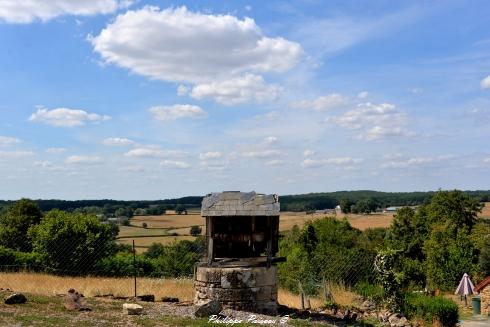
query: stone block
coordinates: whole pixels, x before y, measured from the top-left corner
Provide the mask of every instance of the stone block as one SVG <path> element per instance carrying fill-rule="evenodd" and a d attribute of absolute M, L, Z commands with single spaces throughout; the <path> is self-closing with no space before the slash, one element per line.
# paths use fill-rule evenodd
<path fill-rule="evenodd" d="M 143 307 L 140 305 L 133 303 L 124 303 L 123 306 L 123 313 L 129 315 L 139 315 L 143 313 Z"/>

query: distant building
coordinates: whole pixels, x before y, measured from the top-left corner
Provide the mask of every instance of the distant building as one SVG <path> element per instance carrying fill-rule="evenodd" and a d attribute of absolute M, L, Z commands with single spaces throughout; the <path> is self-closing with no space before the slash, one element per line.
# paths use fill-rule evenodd
<path fill-rule="evenodd" d="M 112 217 L 107 219 L 108 222 L 114 223 L 119 225 L 123 225 L 129 221 L 129 218 L 125 216 L 122 216 L 118 217 Z"/>
<path fill-rule="evenodd" d="M 396 213 L 396 211 L 400 209 L 405 207 L 409 207 L 413 209 L 415 209 L 419 206 L 390 206 L 392 207 L 388 207 L 383 210 L 384 213 Z"/>

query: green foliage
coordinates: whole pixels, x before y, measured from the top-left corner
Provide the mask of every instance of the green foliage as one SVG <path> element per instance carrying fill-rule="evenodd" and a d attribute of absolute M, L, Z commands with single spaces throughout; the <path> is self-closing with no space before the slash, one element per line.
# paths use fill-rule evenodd
<path fill-rule="evenodd" d="M 10 266 L 7 268 L 16 270 L 17 269 L 22 267 L 20 266 L 29 265 L 38 266 L 42 264 L 42 256 L 36 253 L 28 252 L 23 252 L 17 251 L 0 245 L 0 266 Z"/>
<path fill-rule="evenodd" d="M 372 275 L 372 264 L 375 253 L 374 246 L 363 232 L 354 228 L 345 220 L 338 220 L 332 217 L 327 217 L 323 219 L 316 220 L 307 224 L 301 230 L 296 226 L 281 239 L 279 249 L 279 255 L 286 257 L 286 262 L 279 264 L 279 280 L 281 285 L 293 291 L 298 293 L 300 284 L 306 294 L 316 294 L 318 290 L 318 285 L 325 281 L 343 282 L 353 285 L 362 280 L 368 280 Z"/>
<path fill-rule="evenodd" d="M 483 276 L 489 276 L 490 274 L 490 236 L 485 237 L 485 242 L 484 242 L 480 252 L 479 259 L 479 268 Z"/>
<path fill-rule="evenodd" d="M 60 272 L 70 274 L 84 274 L 94 270 L 97 263 L 102 259 L 110 255 L 114 252 L 115 246 L 111 229 L 108 225 L 102 223 L 94 216 L 88 216 L 80 214 L 72 214 L 57 210 L 53 210 L 46 214 L 39 225 L 32 227 L 29 232 L 33 242 L 33 250 L 44 257 L 46 266 Z"/>
<path fill-rule="evenodd" d="M 430 289 L 452 290 L 457 285 L 459 280 L 464 273 L 472 270 L 477 261 L 477 256 L 473 245 L 470 239 L 467 228 L 460 228 L 454 239 L 454 227 L 450 221 L 445 223 L 434 227 L 429 238 L 425 243 L 424 250 L 426 254 L 427 284 Z"/>
<path fill-rule="evenodd" d="M 403 300 L 403 291 L 402 287 L 405 276 L 397 268 L 397 262 L 400 255 L 400 251 L 389 248 L 383 250 L 379 250 L 376 256 L 374 265 L 378 280 L 383 288 L 386 295 L 385 300 L 389 308 L 394 311 L 398 311 L 401 307 Z"/>
<path fill-rule="evenodd" d="M 372 301 L 377 304 L 381 304 L 383 300 L 385 297 L 385 292 L 382 286 L 379 285 L 366 282 L 361 282 L 357 284 L 356 284 L 354 290 L 355 288 L 355 292 L 363 297 Z"/>
<path fill-rule="evenodd" d="M 451 327 L 456 325 L 459 319 L 458 308 L 457 304 L 452 301 L 452 300 L 441 297 L 434 297 L 418 294 L 410 294 L 405 297 L 403 311 L 409 319 L 416 318 L 424 319 L 427 323 L 431 323 L 438 321 L 444 326 Z"/>
<path fill-rule="evenodd" d="M 30 227 L 39 223 L 41 219 L 42 215 L 40 210 L 36 203 L 28 199 L 22 199 L 11 204 L 6 211 L 0 218 L 0 245 L 20 251 L 28 252 L 31 251 L 32 247 L 31 241 L 27 233 Z"/>
<path fill-rule="evenodd" d="M 142 225 L 142 226 L 145 230 L 148 226 L 146 222 L 143 222 Z"/>
<path fill-rule="evenodd" d="M 339 203 L 340 207 L 341 207 L 341 211 L 345 214 L 347 214 L 351 212 L 351 207 L 354 203 L 348 199 L 341 199 Z"/>
<path fill-rule="evenodd" d="M 165 251 L 165 247 L 163 244 L 159 243 L 152 243 L 144 254 L 145 256 L 149 258 L 153 258 L 153 259 L 158 257 L 164 255 Z"/>
<path fill-rule="evenodd" d="M 376 201 L 372 198 L 366 198 L 368 199 L 363 199 L 358 201 L 354 206 L 353 208 L 351 205 L 351 211 L 353 211 L 357 213 L 368 214 L 377 210 L 377 205 Z"/>
<path fill-rule="evenodd" d="M 133 253 L 119 253 L 114 256 L 107 257 L 98 262 L 96 269 L 99 275 L 122 277 L 133 276 L 136 271 L 137 276 L 152 276 L 157 271 L 156 266 L 152 260 L 142 255 L 135 255 L 135 266 L 133 263 Z"/>
<path fill-rule="evenodd" d="M 190 231 L 190 235 L 195 236 L 197 236 L 201 234 L 202 230 L 203 229 L 199 226 L 196 225 L 191 227 L 189 233 Z"/>

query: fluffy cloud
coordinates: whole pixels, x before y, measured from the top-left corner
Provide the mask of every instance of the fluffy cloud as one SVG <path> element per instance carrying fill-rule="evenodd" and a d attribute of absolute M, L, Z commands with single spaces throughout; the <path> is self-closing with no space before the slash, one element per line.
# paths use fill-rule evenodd
<path fill-rule="evenodd" d="M 315 151 L 314 150 L 306 149 L 305 151 L 304 149 L 303 155 L 304 157 L 308 157 L 314 155 L 315 153 Z"/>
<path fill-rule="evenodd" d="M 481 80 L 480 85 L 482 89 L 490 89 L 490 75 L 485 78 Z"/>
<path fill-rule="evenodd" d="M 277 99 L 282 90 L 281 87 L 274 85 L 267 85 L 261 75 L 247 74 L 244 76 L 227 80 L 216 82 L 198 84 L 191 89 L 190 96 L 197 99 L 210 98 L 214 99 L 215 101 L 224 105 L 235 105 L 250 102 L 254 102 L 261 103 L 271 101 Z"/>
<path fill-rule="evenodd" d="M 413 136 L 416 134 L 404 127 L 408 121 L 406 113 L 398 108 L 394 105 L 389 103 L 374 104 L 369 102 L 359 104 L 355 109 L 346 112 L 340 116 L 327 118 L 325 122 L 333 123 L 344 128 L 360 131 L 356 138 L 364 139 L 370 141 L 388 138 Z"/>
<path fill-rule="evenodd" d="M 178 150 L 165 150 L 157 148 L 136 148 L 131 150 L 124 154 L 124 155 L 128 157 L 151 158 L 161 158 L 182 157 L 187 155 L 186 152 Z"/>
<path fill-rule="evenodd" d="M 0 159 L 13 159 L 30 156 L 33 156 L 35 153 L 31 151 L 27 151 L 19 150 L 17 151 L 0 151 Z"/>
<path fill-rule="evenodd" d="M 247 18 L 241 19 L 230 15 L 214 15 L 188 11 L 185 7 L 163 9 L 147 6 L 139 10 L 129 11 L 120 15 L 96 36 L 91 38 L 94 49 L 106 62 L 126 68 L 135 73 L 154 79 L 177 82 L 206 83 L 218 80 L 226 80 L 244 73 L 263 72 L 283 72 L 294 66 L 302 56 L 303 50 L 299 44 L 280 37 L 271 38 L 264 35 L 253 19 Z"/>
<path fill-rule="evenodd" d="M 192 105 L 187 105 L 178 104 L 170 106 L 156 106 L 149 109 L 154 118 L 159 121 L 171 121 L 183 118 L 200 119 L 205 118 L 208 116 L 206 112 L 198 106 Z"/>
<path fill-rule="evenodd" d="M 160 163 L 162 167 L 168 168 L 179 169 L 185 169 L 190 168 L 190 165 L 188 163 L 181 161 L 165 160 Z"/>
<path fill-rule="evenodd" d="M 220 152 L 206 152 L 204 153 L 200 153 L 199 155 L 199 159 L 202 160 L 217 159 L 222 157 L 222 153 Z"/>
<path fill-rule="evenodd" d="M 101 158 L 97 156 L 83 156 L 75 155 L 69 157 L 65 159 L 65 163 L 70 164 L 83 164 L 90 165 L 99 164 L 103 162 Z"/>
<path fill-rule="evenodd" d="M 267 150 L 261 150 L 242 152 L 242 156 L 251 158 L 255 158 L 266 159 L 276 157 L 281 155 L 283 153 L 279 150 L 276 150 L 271 149 Z"/>
<path fill-rule="evenodd" d="M 98 123 L 104 121 L 110 120 L 112 117 L 105 115 L 101 115 L 93 113 L 89 113 L 83 110 L 64 108 L 58 108 L 50 110 L 46 108 L 38 108 L 36 112 L 29 117 L 29 121 L 35 122 L 39 122 L 58 127 L 71 127 L 82 126 L 88 123 Z"/>
<path fill-rule="evenodd" d="M 52 147 L 54 148 L 49 148 L 45 150 L 46 153 L 53 154 L 57 154 L 66 152 L 66 149 L 64 148 L 56 147 Z"/>
<path fill-rule="evenodd" d="M 359 99 L 364 99 L 368 97 L 369 96 L 369 92 L 365 91 L 363 91 L 359 93 L 358 96 Z"/>
<path fill-rule="evenodd" d="M 124 0 L 125 1 L 109 0 L 86 0 L 82 1 L 64 0 L 51 0 L 47 1 L 43 0 L 2 0 L 0 3 L 0 20 L 10 23 L 29 23 L 35 20 L 47 21 L 56 17 L 64 15 L 87 16 L 99 14 L 106 14 L 114 12 L 120 7 L 126 7 L 130 5 L 132 1 Z"/>
<path fill-rule="evenodd" d="M 305 168 L 316 168 L 329 165 L 336 166 L 349 167 L 356 164 L 363 162 L 363 159 L 358 158 L 344 157 L 332 157 L 334 158 L 317 159 L 319 160 L 311 159 L 306 159 L 302 162 L 302 166 Z"/>
<path fill-rule="evenodd" d="M 443 156 L 427 157 L 400 158 L 386 162 L 381 165 L 382 168 L 405 168 L 425 166 L 431 164 L 448 160 L 455 157 L 451 155 L 441 155 Z"/>
<path fill-rule="evenodd" d="M 347 98 L 341 95 L 336 93 L 332 93 L 332 94 L 321 96 L 313 100 L 303 100 L 291 103 L 291 107 L 299 109 L 310 109 L 316 111 L 324 111 L 342 106 L 348 102 Z"/>
<path fill-rule="evenodd" d="M 270 160 L 265 163 L 268 166 L 278 166 L 284 164 L 284 161 L 279 159 L 272 159 L 274 160 Z"/>
<path fill-rule="evenodd" d="M 9 146 L 20 143 L 20 139 L 12 137 L 2 136 L 0 136 L 0 146 Z"/>
<path fill-rule="evenodd" d="M 269 145 L 274 144 L 278 142 L 278 138 L 274 136 L 269 136 L 264 139 L 264 143 Z"/>
<path fill-rule="evenodd" d="M 398 127 L 388 127 L 376 126 L 367 130 L 365 133 L 360 135 L 359 138 L 365 139 L 369 141 L 388 138 L 397 137 L 410 137 L 415 135 L 415 133 L 404 128 Z"/>
<path fill-rule="evenodd" d="M 107 138 L 102 141 L 102 144 L 108 146 L 126 146 L 134 144 L 135 142 L 131 140 L 126 138 L 113 137 L 111 138 Z"/>

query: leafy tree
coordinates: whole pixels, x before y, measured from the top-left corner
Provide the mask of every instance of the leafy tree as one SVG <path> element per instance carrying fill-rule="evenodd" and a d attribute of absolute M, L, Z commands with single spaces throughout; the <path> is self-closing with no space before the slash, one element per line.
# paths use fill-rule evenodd
<path fill-rule="evenodd" d="M 143 222 L 142 225 L 142 226 L 145 230 L 148 226 L 146 222 Z"/>
<path fill-rule="evenodd" d="M 479 267 L 481 272 L 483 276 L 489 276 L 490 274 L 490 233 L 484 240 L 483 246 L 480 253 L 479 258 Z"/>
<path fill-rule="evenodd" d="M 427 284 L 431 289 L 452 290 L 457 284 L 462 275 L 466 272 L 473 270 L 478 258 L 467 228 L 460 228 L 457 233 L 454 230 L 455 228 L 450 221 L 434 227 L 429 238 L 425 243 L 424 247 L 424 251 L 426 255 L 427 277 Z"/>
<path fill-rule="evenodd" d="M 175 212 L 180 215 L 181 214 L 187 214 L 187 211 L 185 206 L 181 204 L 180 204 L 175 207 Z"/>
<path fill-rule="evenodd" d="M 111 227 L 100 222 L 95 216 L 91 216 L 64 212 L 59 210 L 52 210 L 44 217 L 39 225 L 30 228 L 29 234 L 32 238 L 33 246 L 33 250 L 43 256 L 47 266 L 62 273 L 73 274 L 83 274 L 94 270 L 96 265 L 99 261 L 115 252 L 115 245 Z"/>
<path fill-rule="evenodd" d="M 9 206 L 7 210 L 0 218 L 0 245 L 20 251 L 27 252 L 31 251 L 32 245 L 27 233 L 29 228 L 39 223 L 41 219 L 42 214 L 37 204 L 31 200 L 27 199 L 22 199 L 15 202 Z"/>
<path fill-rule="evenodd" d="M 199 226 L 195 225 L 190 228 L 190 235 L 195 236 L 197 236 L 201 234 L 202 230 L 203 229 Z"/>
<path fill-rule="evenodd" d="M 375 200 L 371 198 L 367 198 L 369 199 L 364 199 L 357 202 L 355 205 L 356 208 L 359 213 L 368 214 L 372 212 L 376 211 L 377 205 Z"/>
<path fill-rule="evenodd" d="M 351 207 L 353 204 L 350 200 L 346 199 L 342 199 L 339 204 L 341 208 L 341 211 L 345 214 L 347 214 L 351 212 Z"/>
<path fill-rule="evenodd" d="M 164 254 L 165 252 L 165 247 L 163 244 L 159 243 L 152 243 L 149 247 L 145 253 L 145 256 L 151 258 L 156 258 Z"/>

